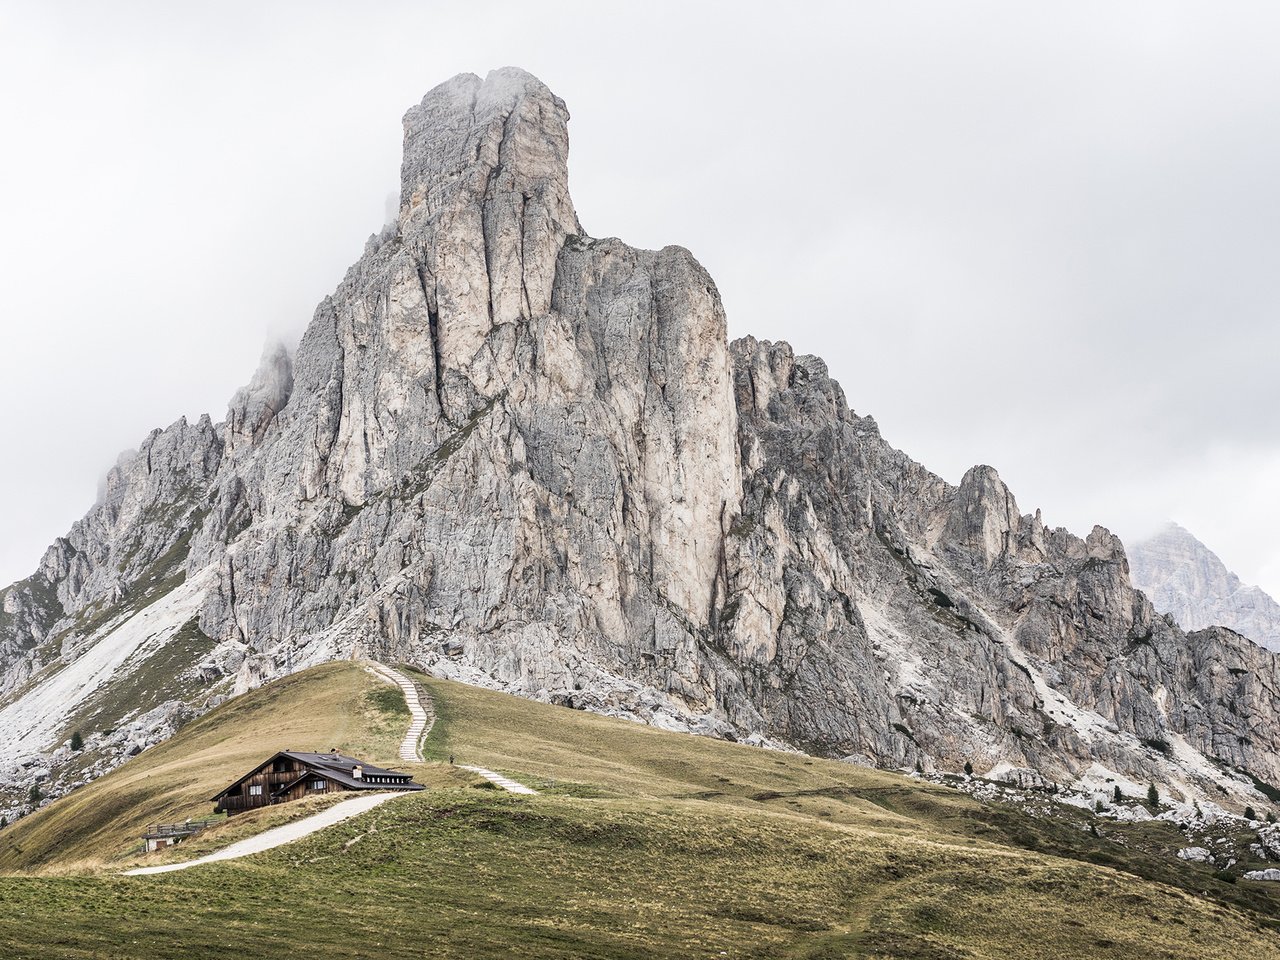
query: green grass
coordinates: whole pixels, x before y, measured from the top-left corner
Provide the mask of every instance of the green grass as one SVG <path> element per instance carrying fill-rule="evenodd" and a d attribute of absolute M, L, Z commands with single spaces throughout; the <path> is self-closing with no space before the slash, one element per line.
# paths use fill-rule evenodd
<path fill-rule="evenodd" d="M 372 708 L 386 715 L 391 719 L 407 724 L 411 715 L 402 693 L 397 687 L 384 686 L 368 691 L 366 699 Z"/>
<path fill-rule="evenodd" d="M 103 871 L 143 809 L 208 812 L 192 799 L 277 747 L 338 746 L 376 762 L 391 763 L 405 719 L 402 699 L 348 663 L 302 673 L 227 704 L 107 777 L 0 834 L 0 865 L 44 869 L 0 877 L 0 941 L 7 957 L 479 957 L 515 954 L 544 957 L 1227 958 L 1280 956 L 1275 932 L 1266 927 L 1275 902 L 1232 901 L 1203 886 L 1209 873 L 1165 855 L 1170 838 L 1155 824 L 1116 840 L 1090 838 L 1080 822 L 1032 819 L 1010 809 L 984 806 L 953 790 L 855 766 L 671 733 L 416 675 L 435 700 L 438 719 L 425 745 L 431 762 L 407 767 L 433 789 L 404 797 L 304 840 L 251 858 L 155 877 L 125 878 Z M 451 752 L 458 761 L 494 768 L 545 791 L 535 798 L 473 788 L 474 779 L 446 763 Z M 281 806 L 210 831 L 171 855 L 191 855 L 295 812 Z M 57 840 L 76 821 L 97 823 L 95 830 Z M 1102 852 L 1116 861 L 1108 866 L 1088 861 Z M 1264 884 L 1221 884 L 1237 892 Z"/>

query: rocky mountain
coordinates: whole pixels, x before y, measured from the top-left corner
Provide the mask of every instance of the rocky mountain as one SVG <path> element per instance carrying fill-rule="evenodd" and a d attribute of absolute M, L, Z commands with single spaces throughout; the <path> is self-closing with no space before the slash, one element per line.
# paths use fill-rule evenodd
<path fill-rule="evenodd" d="M 1215 625 L 1224 626 L 1273 651 L 1280 650 L 1280 604 L 1259 587 L 1246 585 L 1206 546 L 1183 527 L 1171 522 L 1156 534 L 1131 546 L 1129 552 L 1133 583 L 1149 596 L 1157 609 L 1169 613 L 1186 629 L 1201 629 Z"/>
<path fill-rule="evenodd" d="M 151 435 L 112 469 L 100 502 L 48 550 L 34 575 L 4 591 L 0 638 L 0 775 L 18 794 L 34 779 L 56 791 L 92 776 L 226 696 L 308 664 L 364 653 L 537 698 L 673 727 L 891 767 L 957 771 L 966 761 L 990 775 L 1140 791 L 1153 779 L 1171 796 L 1237 803 L 1280 781 L 1277 658 L 1224 628 L 1186 634 L 1133 587 L 1122 543 L 1101 527 L 1082 539 L 1023 513 L 993 468 L 976 466 L 954 487 L 887 444 L 871 418 L 856 415 L 821 360 L 751 337 L 729 344 L 716 285 L 686 249 L 647 251 L 586 234 L 567 191 L 567 107 L 533 76 L 507 69 L 447 81 L 406 114 L 399 213 L 322 303 L 296 350 L 272 349 L 220 423 L 180 421 Z"/>

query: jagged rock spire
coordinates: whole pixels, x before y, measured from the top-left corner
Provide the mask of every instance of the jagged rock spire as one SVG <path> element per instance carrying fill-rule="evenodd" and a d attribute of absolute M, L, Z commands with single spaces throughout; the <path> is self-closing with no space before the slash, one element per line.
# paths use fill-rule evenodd
<path fill-rule="evenodd" d="M 976 465 L 966 472 L 959 487 L 946 527 L 946 537 L 950 542 L 964 546 L 980 559 L 984 567 L 990 567 L 997 558 L 1009 551 L 1011 534 L 1018 529 L 1019 517 L 1016 501 L 993 467 L 986 465 Z"/>
<path fill-rule="evenodd" d="M 224 435 L 227 451 L 232 452 L 240 445 L 257 443 L 287 403 L 293 390 L 293 374 L 292 361 L 287 347 L 278 342 L 267 343 L 258 367 L 249 383 L 236 392 L 229 405 L 224 430 Z"/>
<path fill-rule="evenodd" d="M 566 236 L 582 233 L 568 190 L 568 111 L 563 102 L 532 74 L 510 67 L 491 72 L 485 79 L 464 73 L 435 88 L 405 115 L 399 228 L 419 264 L 429 309 L 439 317 L 445 360 L 462 365 L 494 324 L 526 320 L 549 312 L 557 257 Z"/>

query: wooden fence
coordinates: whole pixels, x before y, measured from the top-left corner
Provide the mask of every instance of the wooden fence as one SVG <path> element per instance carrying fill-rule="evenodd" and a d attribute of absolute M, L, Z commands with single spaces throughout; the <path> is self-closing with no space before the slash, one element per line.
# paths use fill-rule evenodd
<path fill-rule="evenodd" d="M 162 824 L 149 824 L 143 835 L 143 839 L 160 839 L 186 837 L 199 832 L 212 824 L 220 822 L 225 818 L 215 817 L 199 820 L 188 820 L 182 823 Z"/>

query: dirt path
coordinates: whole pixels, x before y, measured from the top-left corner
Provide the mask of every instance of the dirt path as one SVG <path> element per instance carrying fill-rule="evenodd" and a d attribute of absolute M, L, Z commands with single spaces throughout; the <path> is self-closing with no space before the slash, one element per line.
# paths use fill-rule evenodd
<path fill-rule="evenodd" d="M 398 796 L 405 796 L 406 792 L 359 794 L 308 817 L 267 830 L 260 834 L 238 841 L 208 855 L 186 862 L 139 868 L 123 872 L 127 876 L 150 875 L 178 871 L 209 863 L 231 860 L 272 849 L 294 841 L 372 809 Z"/>
<path fill-rule="evenodd" d="M 514 794 L 531 795 L 537 795 L 537 791 L 493 771 L 481 767 L 468 765 L 460 765 L 462 769 L 466 769 L 479 775 L 505 790 Z"/>
<path fill-rule="evenodd" d="M 425 705 L 419 695 L 417 686 L 405 675 L 384 664 L 371 660 L 366 662 L 367 668 L 386 682 L 399 686 L 404 695 L 411 717 L 411 722 L 399 749 L 399 759 L 404 762 L 423 762 L 421 743 L 434 724 L 434 709 L 428 696 Z"/>
<path fill-rule="evenodd" d="M 419 696 L 418 687 L 405 674 L 379 662 L 370 660 L 365 662 L 368 669 L 385 681 L 400 686 L 413 719 L 400 748 L 400 760 L 407 762 L 422 762 L 421 743 L 435 722 L 434 708 L 428 695 Z M 478 774 L 508 792 L 524 795 L 536 795 L 537 791 L 491 770 L 477 766 L 459 765 L 464 769 Z"/>

